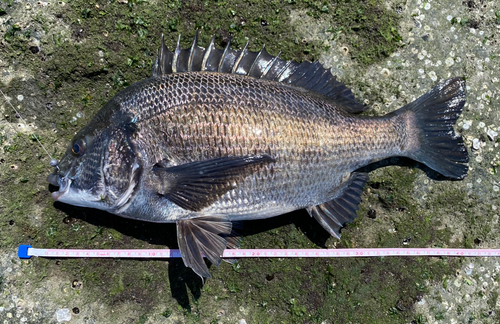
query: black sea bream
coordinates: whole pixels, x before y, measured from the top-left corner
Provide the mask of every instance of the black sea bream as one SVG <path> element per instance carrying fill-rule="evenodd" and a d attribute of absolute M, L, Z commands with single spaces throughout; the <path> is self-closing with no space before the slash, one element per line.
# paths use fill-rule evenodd
<path fill-rule="evenodd" d="M 465 103 L 465 81 L 458 77 L 441 83 L 420 98 L 396 111 L 381 117 L 359 116 L 365 107 L 357 102 L 349 90 L 317 62 L 294 63 L 271 56 L 263 49 L 259 52 L 231 50 L 229 45 L 223 50 L 216 48 L 213 39 L 206 49 L 197 45 L 197 35 L 190 49 L 181 49 L 179 43 L 174 52 L 169 52 L 163 41 L 150 78 L 130 86 L 112 98 L 72 140 L 67 151 L 47 180 L 60 189 L 52 194 L 54 200 L 73 205 L 101 209 L 120 216 L 152 222 L 176 222 L 178 242 L 184 263 L 202 277 L 211 277 L 202 255 L 216 265 L 220 263 L 234 221 L 267 218 L 304 208 L 333 236 L 338 237 L 340 228 L 355 218 L 363 187 L 369 176 L 356 170 L 375 161 L 394 156 L 408 157 L 420 162 L 450 178 L 461 179 L 467 175 L 468 154 L 462 139 L 452 130 Z"/>

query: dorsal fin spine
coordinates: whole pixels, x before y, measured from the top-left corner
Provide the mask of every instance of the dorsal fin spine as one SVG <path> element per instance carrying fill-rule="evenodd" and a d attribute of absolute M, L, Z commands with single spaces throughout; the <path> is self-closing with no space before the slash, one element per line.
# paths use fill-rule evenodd
<path fill-rule="evenodd" d="M 162 41 L 160 51 L 160 57 L 158 61 L 159 69 L 160 74 L 163 75 L 165 74 L 164 68 L 163 64 L 162 64 L 164 60 L 163 59 L 165 56 L 165 52 L 166 46 L 164 40 L 164 36 L 162 33 Z"/>
<path fill-rule="evenodd" d="M 283 81 L 287 78 L 288 78 L 289 74 L 285 74 L 285 73 L 288 69 L 292 63 L 292 61 L 287 61 L 284 67 L 281 69 L 279 73 L 277 73 L 277 78 L 278 82 L 282 82 Z"/>
<path fill-rule="evenodd" d="M 228 52 L 229 52 L 231 41 L 232 40 L 231 37 L 230 37 L 226 46 L 223 53 L 219 63 L 218 70 L 216 71 L 221 72 L 222 67 L 225 60 Z"/>
<path fill-rule="evenodd" d="M 231 73 L 235 74 L 237 72 L 239 65 L 241 62 L 241 61 L 245 55 L 246 54 L 249 43 L 248 41 L 245 46 L 236 60 Z"/>
<path fill-rule="evenodd" d="M 280 58 L 281 52 L 279 52 L 268 65 L 264 71 L 262 75 L 262 77 L 265 77 L 277 60 Z"/>
<path fill-rule="evenodd" d="M 193 71 L 193 58 L 195 53 L 195 49 L 197 45 L 199 33 L 199 30 L 197 29 L 194 36 L 190 52 L 188 62 L 188 71 Z"/>
<path fill-rule="evenodd" d="M 213 49 L 215 40 L 215 35 L 213 35 L 208 47 L 207 48 L 204 55 L 202 63 L 202 71 L 205 71 L 207 68 L 208 59 Z"/>
<path fill-rule="evenodd" d="M 258 63 L 260 59 L 261 55 L 265 49 L 265 44 L 258 53 L 256 57 L 248 71 L 247 75 L 252 75 L 255 65 L 256 66 L 258 67 Z M 260 77 L 262 77 L 262 72 L 261 75 Z M 269 66 L 269 63 L 268 64 Z M 267 66 L 266 67 L 267 69 Z"/>
<path fill-rule="evenodd" d="M 180 42 L 180 38 L 181 36 L 179 35 L 177 42 L 176 48 L 174 54 L 172 65 L 172 69 L 173 73 L 176 73 L 177 71 L 178 64 L 179 58 L 181 51 Z"/>

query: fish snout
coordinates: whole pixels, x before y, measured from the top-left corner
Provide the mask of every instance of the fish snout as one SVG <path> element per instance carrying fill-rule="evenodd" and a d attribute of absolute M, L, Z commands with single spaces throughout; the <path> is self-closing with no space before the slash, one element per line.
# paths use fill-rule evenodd
<path fill-rule="evenodd" d="M 52 174 L 48 176 L 47 180 L 52 184 L 59 187 L 59 191 L 52 192 L 51 197 L 56 201 L 60 200 L 61 197 L 68 193 L 72 180 L 66 177 L 60 177 L 60 176 L 56 174 Z"/>

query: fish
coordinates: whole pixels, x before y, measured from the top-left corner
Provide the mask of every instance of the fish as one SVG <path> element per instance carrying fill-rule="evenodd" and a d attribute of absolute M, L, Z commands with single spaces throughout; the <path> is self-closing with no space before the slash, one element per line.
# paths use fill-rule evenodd
<path fill-rule="evenodd" d="M 199 46 L 197 31 L 191 46 L 185 50 L 179 45 L 180 35 L 173 53 L 166 47 L 163 35 L 150 78 L 137 82 L 115 95 L 71 141 L 62 159 L 51 163 L 55 170 L 47 178 L 48 182 L 59 188 L 51 194 L 55 201 L 72 205 L 98 209 L 124 217 L 150 222 L 176 224 L 177 240 L 184 264 L 203 279 L 211 277 L 204 256 L 214 265 L 220 265 L 225 248 L 237 248 L 233 225 L 242 221 L 269 218 L 304 208 L 332 236 L 340 239 L 340 229 L 355 219 L 363 188 L 369 179 L 365 166 L 390 157 L 406 157 L 421 163 L 450 179 L 463 179 L 468 171 L 468 153 L 462 137 L 453 130 L 466 101 L 465 79 L 457 77 L 442 81 L 421 97 L 391 113 L 376 117 L 362 115 L 369 108 L 357 100 L 348 88 L 318 62 L 293 62 L 270 55 L 264 47 L 258 52 L 248 51 L 248 44 L 240 51 L 231 48 L 230 40 L 224 49 L 218 48 L 213 37 L 206 48 Z"/>

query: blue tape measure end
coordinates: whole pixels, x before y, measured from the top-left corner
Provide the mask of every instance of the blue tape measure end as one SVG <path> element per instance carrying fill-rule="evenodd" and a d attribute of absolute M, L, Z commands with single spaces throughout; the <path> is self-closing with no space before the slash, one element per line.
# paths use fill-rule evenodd
<path fill-rule="evenodd" d="M 32 257 L 29 255 L 28 254 L 28 248 L 32 248 L 32 246 L 28 245 L 20 245 L 18 249 L 18 257 L 22 259 L 28 259 Z"/>

